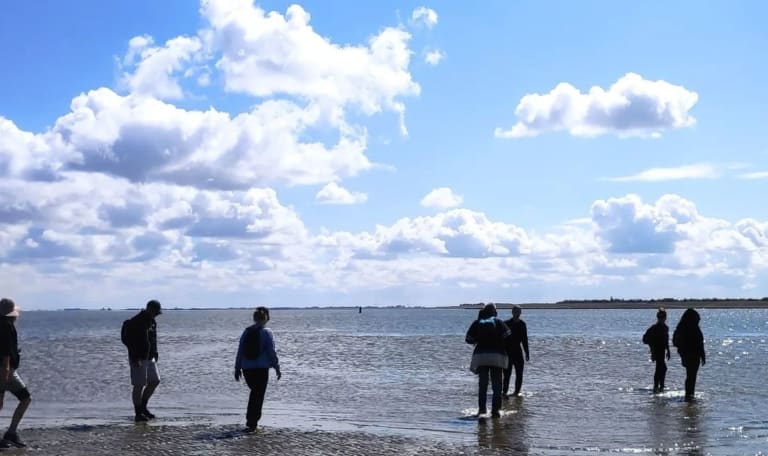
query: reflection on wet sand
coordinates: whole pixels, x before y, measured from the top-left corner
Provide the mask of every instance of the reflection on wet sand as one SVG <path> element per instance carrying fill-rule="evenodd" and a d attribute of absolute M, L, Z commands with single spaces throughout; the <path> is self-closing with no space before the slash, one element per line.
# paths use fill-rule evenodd
<path fill-rule="evenodd" d="M 505 401 L 501 418 L 495 419 L 482 419 L 478 421 L 478 447 L 499 450 L 504 450 L 504 454 L 519 456 L 529 455 L 528 436 L 526 430 L 526 423 L 528 412 L 521 396 Z"/>
<path fill-rule="evenodd" d="M 706 435 L 701 426 L 700 416 L 703 410 L 703 406 L 696 402 L 682 403 L 682 411 L 679 422 L 682 441 L 686 450 L 686 454 L 692 456 L 697 456 L 704 455 L 707 440 Z"/>

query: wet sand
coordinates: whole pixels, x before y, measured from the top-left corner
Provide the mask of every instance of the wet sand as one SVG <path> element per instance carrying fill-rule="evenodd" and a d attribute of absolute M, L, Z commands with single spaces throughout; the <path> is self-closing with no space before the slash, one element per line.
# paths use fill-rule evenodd
<path fill-rule="evenodd" d="M 279 455 L 283 456 L 326 455 L 459 455 L 494 454 L 492 449 L 438 442 L 428 438 L 423 439 L 395 436 L 382 436 L 359 432 L 306 431 L 278 428 L 261 428 L 252 434 L 244 434 L 239 426 L 225 426 L 193 425 L 189 426 L 130 424 L 132 425 L 86 426 L 40 429 L 22 429 L 20 434 L 28 445 L 26 449 L 3 450 L 1 454 L 33 454 L 67 456 L 122 455 Z M 503 454 L 517 454 L 508 451 Z"/>

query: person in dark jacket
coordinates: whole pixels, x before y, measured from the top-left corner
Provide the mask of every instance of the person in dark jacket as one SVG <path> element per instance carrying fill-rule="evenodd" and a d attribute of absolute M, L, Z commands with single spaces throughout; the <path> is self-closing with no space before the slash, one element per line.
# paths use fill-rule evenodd
<path fill-rule="evenodd" d="M 243 375 L 250 390 L 246 419 L 246 432 L 255 431 L 262 414 L 262 408 L 269 377 L 269 368 L 275 368 L 277 380 L 281 380 L 281 373 L 278 357 L 276 353 L 273 334 L 265 325 L 269 320 L 269 310 L 265 307 L 259 307 L 254 311 L 253 318 L 254 324 L 246 328 L 241 335 L 235 362 L 234 378 L 238 382 Z"/>
<path fill-rule="evenodd" d="M 10 426 L 0 442 L 0 449 L 13 447 L 22 448 L 27 445 L 18 437 L 17 428 L 31 401 L 30 393 L 17 371 L 20 364 L 20 352 L 15 324 L 16 320 L 19 316 L 19 310 L 14 301 L 8 298 L 1 298 L 0 303 L 0 410 L 3 406 L 6 391 L 12 393 L 19 401 L 11 420 Z"/>
<path fill-rule="evenodd" d="M 526 323 L 520 318 L 521 312 L 521 308 L 516 305 L 512 307 L 512 318 L 504 322 L 509 329 L 511 334 L 507 341 L 506 349 L 509 361 L 504 371 L 503 386 L 503 395 L 507 397 L 513 366 L 515 371 L 515 388 L 512 396 L 519 396 L 523 380 L 524 365 L 526 361 L 529 361 L 529 349 Z M 525 355 L 525 361 L 523 357 L 523 351 Z"/>
<path fill-rule="evenodd" d="M 664 391 L 665 385 L 665 376 L 667 371 L 666 360 L 670 360 L 669 335 L 669 330 L 666 324 L 667 314 L 664 308 L 659 308 L 657 312 L 657 321 L 654 325 L 650 326 L 644 334 L 642 339 L 643 343 L 649 345 L 651 360 L 655 362 L 654 382 L 653 393 L 660 393 Z"/>
<path fill-rule="evenodd" d="M 151 300 L 146 304 L 146 308 L 130 319 L 128 336 L 129 340 L 127 345 L 130 365 L 131 381 L 133 387 L 132 396 L 136 422 L 145 422 L 156 417 L 147 408 L 148 403 L 160 382 L 159 371 L 157 365 L 158 358 L 157 333 L 157 326 L 155 318 L 162 313 L 160 303 L 156 300 Z"/>
<path fill-rule="evenodd" d="M 493 390 L 492 403 L 492 417 L 499 417 L 502 399 L 502 371 L 508 366 L 508 357 L 506 351 L 506 341 L 510 335 L 510 331 L 501 319 L 497 318 L 497 312 L 494 304 L 488 304 L 479 312 L 478 319 L 471 324 L 466 334 L 465 341 L 469 344 L 475 345 L 469 370 L 479 375 L 478 408 L 478 416 L 487 414 L 487 389 L 490 375 Z"/>
<path fill-rule="evenodd" d="M 696 379 L 699 367 L 706 364 L 706 359 L 704 347 L 704 338 L 699 326 L 700 317 L 697 311 L 692 308 L 688 308 L 683 314 L 673 334 L 673 345 L 677 347 L 683 365 L 686 369 L 685 390 L 685 401 L 689 402 L 694 399 Z"/>

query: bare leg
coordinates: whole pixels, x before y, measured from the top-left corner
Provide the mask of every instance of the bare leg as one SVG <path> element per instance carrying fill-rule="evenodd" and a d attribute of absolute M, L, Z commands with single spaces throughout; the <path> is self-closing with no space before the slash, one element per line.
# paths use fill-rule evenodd
<path fill-rule="evenodd" d="M 10 433 L 16 433 L 18 426 L 26 411 L 28 407 L 31 402 L 31 398 L 27 398 L 20 401 L 14 412 L 8 431 Z"/>
<path fill-rule="evenodd" d="M 145 386 L 135 385 L 132 392 L 132 399 L 135 410 L 137 414 L 141 411 L 142 403 L 142 392 Z"/>
<path fill-rule="evenodd" d="M 142 409 L 146 408 L 149 400 L 153 394 L 159 383 L 150 383 L 144 388 L 143 393 L 140 400 L 140 405 Z"/>

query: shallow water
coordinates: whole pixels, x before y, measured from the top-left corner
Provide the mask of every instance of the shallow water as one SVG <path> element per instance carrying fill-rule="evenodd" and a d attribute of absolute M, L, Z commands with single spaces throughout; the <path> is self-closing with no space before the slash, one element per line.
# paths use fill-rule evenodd
<path fill-rule="evenodd" d="M 523 310 L 530 334 L 531 362 L 527 364 L 522 397 L 505 402 L 505 413 L 500 420 L 476 420 L 470 417 L 476 410 L 476 377 L 468 371 L 471 349 L 462 339 L 477 311 L 463 310 L 394 309 L 338 310 L 274 310 L 270 324 L 275 334 L 283 371 L 282 381 L 270 380 L 262 424 L 267 426 L 338 431 L 360 430 L 386 435 L 423 436 L 455 444 L 470 444 L 489 449 L 507 449 L 516 454 L 590 454 L 609 452 L 636 454 L 761 454 L 768 446 L 768 420 L 764 412 L 768 393 L 764 385 L 768 376 L 768 310 L 705 310 L 701 312 L 708 362 L 699 372 L 696 403 L 682 403 L 684 371 L 675 353 L 669 365 L 665 395 L 651 395 L 653 366 L 640 339 L 647 326 L 654 322 L 654 310 Z M 31 390 L 34 400 L 22 427 L 126 423 L 132 416 L 126 354 L 119 337 L 120 322 L 134 313 L 122 311 L 25 312 L 19 322 L 20 343 L 23 349 L 20 373 Z M 167 311 L 158 319 L 162 383 L 151 405 L 165 424 L 211 423 L 233 424 L 242 422 L 248 389 L 231 378 L 238 336 L 250 319 L 250 311 L 228 310 L 224 311 Z M 669 311 L 670 329 L 678 321 L 682 310 Z M 15 400 L 8 397 L 2 415 L 6 421 Z"/>

